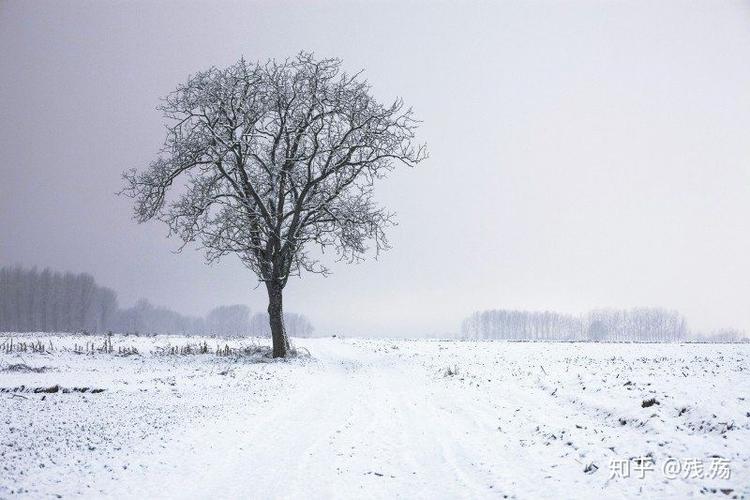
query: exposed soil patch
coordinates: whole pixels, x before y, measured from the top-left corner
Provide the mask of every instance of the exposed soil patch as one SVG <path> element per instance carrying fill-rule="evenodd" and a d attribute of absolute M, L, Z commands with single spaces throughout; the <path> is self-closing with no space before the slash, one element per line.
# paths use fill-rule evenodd
<path fill-rule="evenodd" d="M 12 364 L 0 369 L 0 371 L 4 372 L 23 373 L 43 373 L 51 370 L 50 368 L 45 366 L 37 367 L 32 367 L 25 364 L 21 363 L 19 364 Z"/>

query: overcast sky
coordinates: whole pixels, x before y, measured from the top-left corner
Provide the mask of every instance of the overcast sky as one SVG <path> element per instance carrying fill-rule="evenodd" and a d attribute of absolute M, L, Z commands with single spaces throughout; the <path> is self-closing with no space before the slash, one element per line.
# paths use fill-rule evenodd
<path fill-rule="evenodd" d="M 201 314 L 218 304 L 247 303 L 256 311 L 265 307 L 266 293 L 234 257 L 208 267 L 198 252 L 173 253 L 178 245 L 160 224 L 133 224 L 128 199 L 116 197 L 123 169 L 143 167 L 155 157 L 165 135 L 157 101 L 193 72 L 234 62 L 242 55 L 249 59 L 284 58 L 304 49 L 342 58 L 348 70 L 364 69 L 380 100 L 402 96 L 424 122 L 419 136 L 430 145 L 431 158 L 415 169 L 398 170 L 379 189 L 380 200 L 397 213 L 400 225 L 389 232 L 394 248 L 374 263 L 335 266 L 331 277 L 306 276 L 288 283 L 286 309 L 306 314 L 321 332 L 400 335 L 456 331 L 462 317 L 479 308 L 519 308 L 580 312 L 597 307 L 661 306 L 681 310 L 695 329 L 734 326 L 750 331 L 750 2 L 610 2 L 335 2 L 0 2 L 0 263 L 90 272 L 102 284 L 116 289 L 124 306 L 142 297 L 184 313 Z"/>

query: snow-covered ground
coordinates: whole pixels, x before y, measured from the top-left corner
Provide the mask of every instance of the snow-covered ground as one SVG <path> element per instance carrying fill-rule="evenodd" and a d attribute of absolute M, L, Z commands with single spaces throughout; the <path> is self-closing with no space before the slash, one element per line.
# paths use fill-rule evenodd
<path fill-rule="evenodd" d="M 39 340 L 52 353 L 0 352 L 0 497 L 229 498 L 623 498 L 750 497 L 750 345 L 602 344 L 360 340 L 335 338 L 295 341 L 311 355 L 288 361 L 270 361 L 252 353 L 227 355 L 174 353 L 188 344 L 235 349 L 266 342 L 168 337 L 112 337 L 111 352 L 98 352 L 104 338 L 32 335 L 20 341 Z M 136 348 L 140 354 L 119 355 L 123 348 Z"/>

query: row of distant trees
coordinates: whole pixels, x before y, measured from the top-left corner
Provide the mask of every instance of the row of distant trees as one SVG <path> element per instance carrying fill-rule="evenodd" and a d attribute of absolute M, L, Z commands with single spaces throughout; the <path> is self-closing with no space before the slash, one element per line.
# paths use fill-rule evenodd
<path fill-rule="evenodd" d="M 691 340 L 735 341 L 740 340 L 745 336 L 737 330 L 722 330 L 712 335 L 703 335 L 691 334 L 686 320 L 679 312 L 658 308 L 636 308 L 632 309 L 598 309 L 579 316 L 547 311 L 543 312 L 504 310 L 490 310 L 475 312 L 463 321 L 460 334 L 465 338 L 474 339 L 544 340 L 637 341 L 661 342 Z"/>
<path fill-rule="evenodd" d="M 570 316 L 553 312 L 537 312 L 506 310 L 488 310 L 474 313 L 463 321 L 461 332 L 464 337 L 472 339 L 537 339 L 542 340 L 576 338 L 580 335 L 581 325 L 577 318 Z"/>
<path fill-rule="evenodd" d="M 121 311 L 109 330 L 126 333 L 176 333 L 193 335 L 210 334 L 222 336 L 270 336 L 269 315 L 265 311 L 252 314 L 248 306 L 241 304 L 216 307 L 209 312 L 205 318 L 182 315 L 166 308 L 155 306 L 145 299 L 141 299 L 132 307 Z M 293 313 L 284 313 L 287 334 L 296 337 L 311 337 L 314 332 L 313 326 L 304 315 Z"/>
<path fill-rule="evenodd" d="M 0 271 L 0 331 L 68 331 L 83 330 L 98 331 L 112 325 L 117 315 L 117 297 L 113 289 L 97 286 L 92 276 L 85 274 L 61 273 L 46 269 L 40 272 L 35 269 L 28 270 L 20 267 L 2 267 Z"/>
<path fill-rule="evenodd" d="M 119 308 L 117 294 L 111 289 L 97 285 L 93 277 L 89 274 L 63 273 L 45 269 L 41 271 L 14 266 L 0 268 L 0 331 L 13 332 L 79 332 L 100 333 L 109 331 L 136 334 L 212 334 L 222 336 L 270 336 L 268 313 L 262 312 L 253 314 L 247 305 L 220 306 L 212 310 L 204 317 L 187 316 L 163 307 L 156 306 L 144 299 L 139 300 L 133 307 Z M 285 313 L 286 330 L 290 336 L 311 337 L 315 328 L 302 314 Z"/>

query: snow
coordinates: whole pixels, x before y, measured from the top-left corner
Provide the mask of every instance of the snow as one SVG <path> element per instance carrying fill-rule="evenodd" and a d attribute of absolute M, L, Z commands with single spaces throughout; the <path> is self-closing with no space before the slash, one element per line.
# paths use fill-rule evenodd
<path fill-rule="evenodd" d="M 75 354 L 72 348 L 93 340 L 98 348 L 103 338 L 38 335 L 30 337 L 53 346 L 52 353 L 0 353 L 0 391 L 0 430 L 0 497 L 233 498 L 551 498 L 636 498 L 682 498 L 707 494 L 725 498 L 750 496 L 750 383 L 749 344 L 612 344 L 369 340 L 333 338 L 296 340 L 311 355 L 289 360 L 271 361 L 250 350 L 248 355 L 166 354 L 161 348 L 206 342 L 208 346 L 259 347 L 265 339 L 225 340 L 190 337 L 112 337 L 113 353 Z M 696 458 L 706 464 L 703 477 L 667 479 L 661 467 L 671 456 L 683 462 Z M 610 461 L 623 459 L 632 465 L 645 456 L 652 457 L 654 470 L 624 478 L 611 478 Z M 730 462 L 731 478 L 709 477 L 709 463 L 719 457 Z M 117 356 L 122 347 L 137 347 L 139 355 Z M 58 385 L 57 393 L 33 393 L 33 389 Z M 38 373 L 11 364 L 46 369 Z M 643 402 L 653 397 L 658 402 L 644 408 Z"/>

